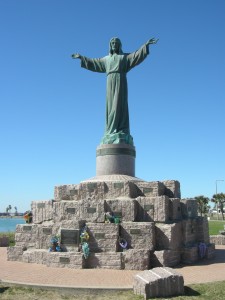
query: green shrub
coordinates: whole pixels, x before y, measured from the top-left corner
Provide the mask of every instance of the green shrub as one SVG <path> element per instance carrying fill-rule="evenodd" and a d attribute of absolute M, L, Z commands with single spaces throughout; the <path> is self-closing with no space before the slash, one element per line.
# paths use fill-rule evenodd
<path fill-rule="evenodd" d="M 0 237 L 5 236 L 9 238 L 9 246 L 14 246 L 15 244 L 15 232 L 1 232 L 0 235 Z"/>

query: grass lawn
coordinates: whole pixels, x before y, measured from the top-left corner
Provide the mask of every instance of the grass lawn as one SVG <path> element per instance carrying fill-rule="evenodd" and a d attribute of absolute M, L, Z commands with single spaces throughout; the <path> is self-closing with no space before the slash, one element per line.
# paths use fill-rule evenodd
<path fill-rule="evenodd" d="M 63 290 L 65 291 L 55 290 L 46 290 L 35 288 L 9 287 L 5 285 L 0 285 L 0 299 L 15 300 L 41 299 L 42 300 L 76 300 L 80 299 L 85 300 L 90 300 L 94 299 L 99 300 L 139 300 L 144 299 L 143 296 L 138 296 L 134 295 L 132 291 L 111 291 L 107 290 L 97 291 L 94 290 L 78 291 L 75 290 L 74 292 Z M 225 281 L 221 281 L 223 282 L 218 282 L 186 286 L 185 289 L 185 294 L 181 296 L 166 298 L 153 298 L 156 300 L 164 299 L 173 300 L 220 300 L 225 299 Z"/>
<path fill-rule="evenodd" d="M 209 225 L 209 235 L 215 235 L 219 234 L 219 232 L 220 230 L 224 230 L 225 221 L 220 221 L 222 220 L 216 221 L 218 220 L 210 220 L 208 221 Z"/>

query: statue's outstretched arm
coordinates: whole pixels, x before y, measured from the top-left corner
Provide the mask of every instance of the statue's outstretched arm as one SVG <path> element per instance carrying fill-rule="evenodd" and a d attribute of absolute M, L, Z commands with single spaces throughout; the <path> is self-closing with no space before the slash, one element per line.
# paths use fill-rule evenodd
<path fill-rule="evenodd" d="M 155 44 L 157 43 L 159 39 L 151 38 L 153 39 L 148 40 L 146 43 L 146 45 Z"/>
<path fill-rule="evenodd" d="M 77 58 L 81 59 L 82 57 L 83 56 L 78 53 L 75 53 L 71 55 L 73 59 L 77 59 Z"/>

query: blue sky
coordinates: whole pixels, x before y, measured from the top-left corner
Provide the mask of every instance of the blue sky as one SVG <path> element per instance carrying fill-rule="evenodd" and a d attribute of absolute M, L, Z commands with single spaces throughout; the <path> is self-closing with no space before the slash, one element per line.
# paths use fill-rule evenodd
<path fill-rule="evenodd" d="M 225 165 L 224 161 L 225 147 L 224 137 L 225 87 L 225 0 L 141 0 L 137 2 L 121 0 L 110 1 L 104 0 L 86 0 L 81 1 L 69 0 L 0 0 L 0 35 L 1 39 L 0 56 L 0 99 L 1 103 L 0 118 L 1 137 L 0 158 L 0 211 L 4 211 L 7 205 L 17 206 L 19 211 L 28 210 L 32 200 L 46 200 L 54 198 L 54 186 L 64 184 L 76 184 L 95 175 L 95 151 L 103 135 L 105 119 L 105 100 L 106 78 L 105 74 L 95 73 L 80 68 L 80 61 L 71 59 L 71 54 L 77 52 L 90 57 L 101 57 L 108 54 L 108 46 L 110 38 L 116 36 L 122 40 L 123 52 L 131 52 L 137 49 L 151 37 L 159 38 L 158 44 L 150 46 L 150 54 L 144 62 L 128 73 L 130 125 L 137 153 L 136 162 L 136 176 L 147 181 L 158 181 L 172 179 L 180 181 L 182 198 L 203 195 L 210 197 L 216 192 L 216 180 L 225 180 Z M 225 182 L 217 181 L 217 192 L 225 192 Z"/>

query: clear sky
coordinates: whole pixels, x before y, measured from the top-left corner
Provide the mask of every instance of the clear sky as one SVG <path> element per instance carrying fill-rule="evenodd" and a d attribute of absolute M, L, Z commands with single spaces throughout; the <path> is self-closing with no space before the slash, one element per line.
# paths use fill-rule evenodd
<path fill-rule="evenodd" d="M 80 67 L 80 61 L 71 59 L 71 54 L 77 52 L 90 57 L 101 57 L 108 54 L 108 46 L 110 38 L 116 36 L 122 40 L 123 52 L 131 52 L 137 49 L 151 37 L 159 38 L 158 45 L 150 45 L 150 54 L 144 62 L 128 73 L 130 125 L 137 153 L 136 162 L 136 176 L 147 181 L 158 181 L 172 179 L 180 181 L 182 198 L 193 197 L 200 195 L 210 197 L 216 192 L 216 180 L 225 180 L 225 143 L 224 139 L 225 115 L 225 0 L 141 0 L 137 1 L 113 0 L 81 0 L 0 0 L 0 99 L 1 103 L 0 118 L 1 137 L 0 150 L 0 211 L 4 211 L 9 204 L 16 207 L 22 212 L 30 208 L 31 201 L 54 199 L 54 186 L 64 184 L 76 184 L 95 175 L 96 160 L 95 153 L 104 132 L 106 75 L 85 70 Z M 225 192 L 225 181 L 217 181 L 217 192 Z"/>

